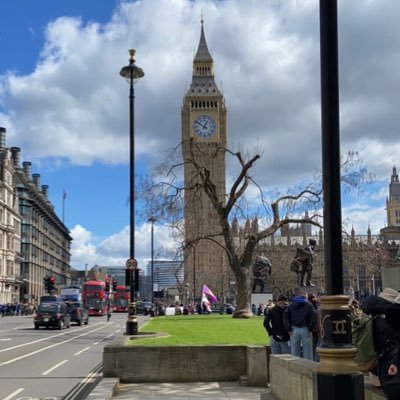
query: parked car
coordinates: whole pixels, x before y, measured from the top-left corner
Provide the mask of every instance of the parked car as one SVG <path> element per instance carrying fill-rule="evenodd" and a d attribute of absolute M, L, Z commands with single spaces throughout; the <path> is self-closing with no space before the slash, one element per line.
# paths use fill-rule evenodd
<path fill-rule="evenodd" d="M 35 329 L 39 329 L 40 326 L 56 328 L 60 329 L 67 328 L 71 327 L 71 318 L 67 310 L 67 304 L 60 302 L 54 303 L 46 302 L 39 305 L 37 312 L 34 318 L 34 325 Z"/>
<path fill-rule="evenodd" d="M 69 314 L 71 318 L 71 322 L 76 322 L 78 326 L 81 326 L 83 322 L 87 326 L 89 322 L 89 312 L 82 302 L 76 301 L 67 301 L 66 303 L 67 307 L 67 311 Z"/>

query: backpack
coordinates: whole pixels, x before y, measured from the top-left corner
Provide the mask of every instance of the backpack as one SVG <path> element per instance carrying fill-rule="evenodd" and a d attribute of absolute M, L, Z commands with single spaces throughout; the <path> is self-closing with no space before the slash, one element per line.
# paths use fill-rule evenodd
<path fill-rule="evenodd" d="M 400 399 L 400 345 L 398 341 L 398 333 L 397 338 L 393 337 L 389 338 L 386 342 L 383 350 L 379 357 L 378 364 L 378 377 L 383 391 L 387 397 L 388 400 L 396 400 Z"/>
<path fill-rule="evenodd" d="M 373 338 L 373 321 L 377 316 L 372 317 L 372 316 L 359 312 L 354 312 L 351 314 L 352 338 L 352 342 L 357 351 L 355 360 L 358 365 L 361 372 L 369 372 L 377 365 L 379 356 L 375 350 Z"/>

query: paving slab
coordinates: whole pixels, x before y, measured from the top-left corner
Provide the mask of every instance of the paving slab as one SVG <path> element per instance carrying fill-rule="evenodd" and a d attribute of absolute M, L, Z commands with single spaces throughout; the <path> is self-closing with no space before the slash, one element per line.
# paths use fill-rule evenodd
<path fill-rule="evenodd" d="M 198 382 L 194 383 L 144 383 L 118 384 L 112 397 L 113 400 L 179 400 L 197 400 L 201 399 L 214 400 L 228 399 L 235 400 L 260 400 L 262 394 L 270 394 L 270 389 L 261 387 L 242 386 L 237 382 Z"/>

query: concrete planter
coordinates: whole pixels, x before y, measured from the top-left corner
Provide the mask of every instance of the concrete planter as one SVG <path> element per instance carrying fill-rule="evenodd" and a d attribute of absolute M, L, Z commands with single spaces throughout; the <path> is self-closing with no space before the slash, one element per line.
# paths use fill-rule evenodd
<path fill-rule="evenodd" d="M 265 387 L 268 380 L 267 365 L 267 346 L 235 346 L 231 345 L 221 346 L 129 346 L 125 345 L 126 338 L 119 338 L 109 345 L 105 346 L 103 356 L 103 377 L 118 377 L 121 382 L 132 383 L 155 382 L 197 382 L 236 381 L 245 379 L 248 385 Z"/>

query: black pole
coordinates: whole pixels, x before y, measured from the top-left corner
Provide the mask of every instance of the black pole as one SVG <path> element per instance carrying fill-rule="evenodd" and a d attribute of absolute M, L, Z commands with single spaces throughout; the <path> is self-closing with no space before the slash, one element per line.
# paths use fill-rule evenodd
<path fill-rule="evenodd" d="M 139 271 L 137 263 L 135 259 L 135 162 L 134 129 L 134 85 L 137 80 L 145 75 L 144 74 L 143 70 L 135 65 L 134 55 L 136 51 L 132 49 L 128 51 L 130 55 L 129 65 L 122 68 L 119 74 L 126 79 L 130 85 L 129 98 L 129 118 L 130 122 L 129 127 L 130 155 L 130 191 L 129 195 L 130 201 L 130 257 L 127 261 L 126 281 L 129 283 L 130 301 L 127 324 L 126 325 L 126 334 L 133 335 L 137 334 L 137 329 L 138 325 L 136 315 L 135 293 L 139 292 Z"/>
<path fill-rule="evenodd" d="M 133 70 L 131 70 L 130 83 L 129 102 L 130 124 L 130 259 L 135 259 L 135 244 L 134 240 L 135 230 L 135 169 L 134 156 L 135 152 L 134 137 L 134 101 L 135 97 L 134 92 L 134 85 Z M 137 285 L 136 269 L 133 278 L 133 270 L 130 270 L 130 303 L 134 302 L 135 298 L 135 291 L 138 290 Z"/>
<path fill-rule="evenodd" d="M 342 235 L 341 197 L 340 178 L 340 146 L 339 123 L 339 84 L 338 61 L 337 0 L 320 0 L 320 47 L 321 77 L 322 158 L 323 176 L 324 210 L 324 256 L 326 293 L 332 295 L 343 294 Z"/>
<path fill-rule="evenodd" d="M 152 216 L 151 223 L 151 282 L 152 288 L 151 295 L 151 299 L 152 305 L 154 302 L 154 220 Z"/>
<path fill-rule="evenodd" d="M 354 360 L 356 351 L 351 342 L 351 326 L 349 302 L 349 297 L 342 295 L 343 291 L 342 227 L 341 207 L 340 162 L 339 105 L 338 41 L 338 31 L 337 0 L 320 0 L 320 52 L 321 74 L 321 111 L 324 217 L 324 256 L 326 296 L 321 296 L 321 344 L 317 350 L 320 356 L 320 360 L 317 370 L 314 374 L 313 381 L 314 386 L 313 395 L 314 400 L 364 400 L 364 394 L 363 375 L 359 372 L 358 367 Z"/>
<path fill-rule="evenodd" d="M 196 245 L 194 245 L 193 250 L 193 299 L 194 305 L 196 302 Z"/>

